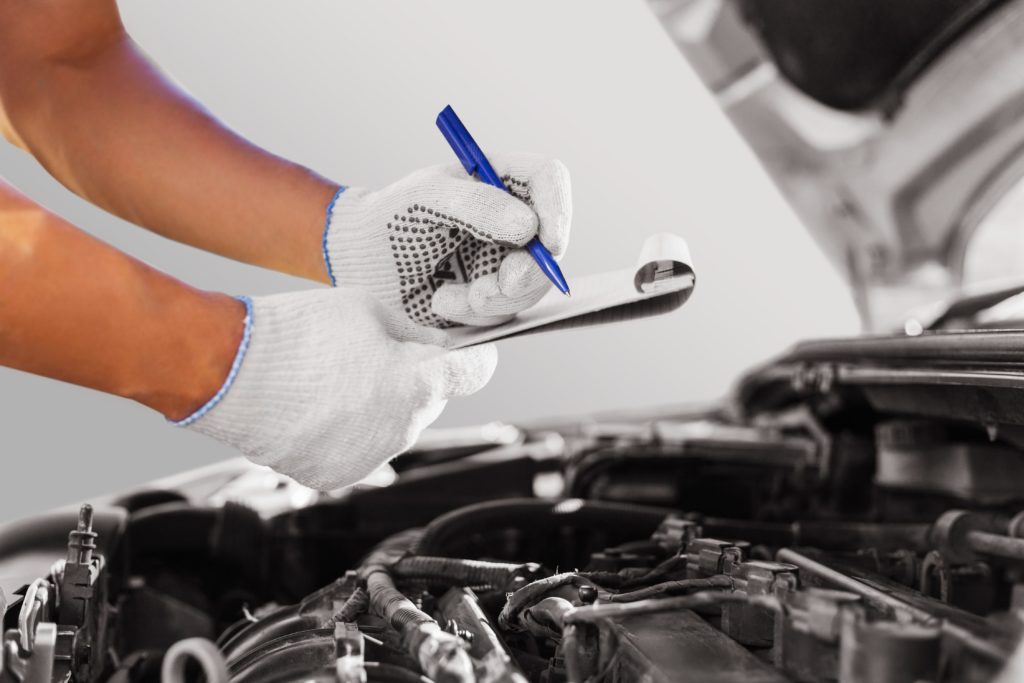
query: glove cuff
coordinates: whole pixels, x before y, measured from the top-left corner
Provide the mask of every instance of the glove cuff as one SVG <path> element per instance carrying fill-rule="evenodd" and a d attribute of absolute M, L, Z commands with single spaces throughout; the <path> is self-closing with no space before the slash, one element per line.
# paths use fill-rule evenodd
<path fill-rule="evenodd" d="M 252 299 L 247 322 L 246 349 L 240 351 L 236 368 L 216 398 L 180 424 L 235 448 L 256 464 L 269 466 L 313 488 L 328 490 L 357 482 L 369 474 L 379 463 L 366 461 L 358 452 L 333 453 L 347 444 L 373 442 L 373 425 L 352 409 L 336 412 L 337 428 L 331 433 L 319 427 L 322 411 L 339 409 L 330 400 L 336 393 L 326 382 L 344 382 L 346 378 L 336 350 L 339 329 L 351 331 L 351 339 L 345 348 L 352 357 L 370 357 L 380 349 L 360 344 L 371 336 L 359 328 L 370 323 L 353 319 L 337 302 L 338 290 L 314 290 Z"/>
<path fill-rule="evenodd" d="M 249 346 L 251 338 L 253 318 L 253 304 L 251 298 L 239 295 L 238 299 L 245 305 L 246 311 L 243 335 L 228 374 L 224 382 L 217 392 L 202 406 L 190 415 L 180 420 L 171 422 L 173 426 L 187 427 L 201 418 L 221 402 L 235 381 Z"/>
<path fill-rule="evenodd" d="M 331 221 L 335 206 L 338 200 L 347 187 L 340 185 L 326 208 L 324 227 L 322 237 L 322 251 L 325 264 L 331 285 L 336 287 L 336 282 L 333 270 L 332 260 L 331 260 L 328 247 L 328 237 L 331 226 Z"/>
<path fill-rule="evenodd" d="M 395 310 L 402 310 L 402 299 L 396 272 L 395 258 L 389 249 L 383 246 L 387 241 L 387 225 L 377 225 L 369 202 L 363 200 L 371 193 L 361 188 L 341 188 L 328 207 L 323 238 L 324 256 L 332 285 L 336 287 L 352 287 L 367 290 L 387 306 Z"/>

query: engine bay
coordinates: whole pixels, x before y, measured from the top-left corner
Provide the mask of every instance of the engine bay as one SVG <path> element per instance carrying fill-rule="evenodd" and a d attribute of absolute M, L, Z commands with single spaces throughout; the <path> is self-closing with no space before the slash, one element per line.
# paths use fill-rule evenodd
<path fill-rule="evenodd" d="M 866 359 L 837 363 L 843 354 L 813 346 L 747 377 L 731 406 L 696 412 L 678 410 L 521 427 L 491 426 L 422 445 L 395 462 L 394 482 L 309 499 L 278 476 L 262 471 L 232 472 L 171 487 L 159 487 L 7 525 L 0 532 L 0 574 L 5 592 L 2 678 L 10 682 L 70 681 L 266 683 L 286 681 L 799 681 L 886 682 L 1015 680 L 1024 602 L 1024 457 L 1013 426 L 969 391 L 988 392 L 974 353 L 974 387 L 959 382 L 942 418 L 935 372 L 920 388 L 906 367 L 865 385 Z M 993 417 L 969 419 L 979 404 Z"/>

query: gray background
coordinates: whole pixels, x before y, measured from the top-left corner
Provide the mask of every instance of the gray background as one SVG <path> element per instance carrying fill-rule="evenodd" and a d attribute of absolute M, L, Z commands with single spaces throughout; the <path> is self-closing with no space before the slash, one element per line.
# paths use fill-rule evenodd
<path fill-rule="evenodd" d="M 438 424 L 455 425 L 713 399 L 726 394 L 738 373 L 805 336 L 854 333 L 859 324 L 845 288 L 676 51 L 643 1 L 482 3 L 469 0 L 422 3 L 326 1 L 166 0 L 124 3 L 121 11 L 132 34 L 163 67 L 217 115 L 255 142 L 348 185 L 381 186 L 419 167 L 452 160 L 432 120 L 450 102 L 487 148 L 541 152 L 562 158 L 572 172 L 576 208 L 572 242 L 563 266 L 568 276 L 631 265 L 645 235 L 674 230 L 688 239 L 699 275 L 696 293 L 684 308 L 669 317 L 620 326 L 503 342 L 497 376 L 481 394 L 452 402 Z M 0 431 L 4 470 L 0 520 L 122 488 L 233 455 L 228 450 L 195 434 L 167 426 L 160 416 L 126 401 L 0 368 Z M 56 184 L 24 154 L 0 142 L 0 174 L 23 191 L 104 240 L 198 287 L 262 295 L 311 285 L 211 256 L 146 233 L 94 209 Z"/>

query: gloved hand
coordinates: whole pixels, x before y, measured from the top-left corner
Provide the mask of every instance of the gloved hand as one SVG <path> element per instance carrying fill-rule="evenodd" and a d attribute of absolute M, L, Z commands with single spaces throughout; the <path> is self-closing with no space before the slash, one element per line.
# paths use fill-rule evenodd
<path fill-rule="evenodd" d="M 416 326 L 399 311 L 390 311 L 365 291 L 341 288 L 282 294 L 245 300 L 249 309 L 245 333 L 234 365 L 222 389 L 199 411 L 178 423 L 235 447 L 255 463 L 267 465 L 305 485 L 324 491 L 355 483 L 413 444 L 422 430 L 439 416 L 448 398 L 472 394 L 484 386 L 493 374 L 498 356 L 491 344 L 451 352 L 441 347 L 446 337 L 444 331 Z"/>
<path fill-rule="evenodd" d="M 377 192 L 356 188 L 344 189 L 330 208 L 324 239 L 324 253 L 333 284 L 366 288 L 390 307 L 402 310 L 416 323 L 434 327 L 500 324 L 539 301 L 551 285 L 523 246 L 536 234 L 557 259 L 566 251 L 571 219 L 570 174 L 561 162 L 533 155 L 497 155 L 489 159 L 513 195 L 471 178 L 460 164 L 424 169 Z"/>

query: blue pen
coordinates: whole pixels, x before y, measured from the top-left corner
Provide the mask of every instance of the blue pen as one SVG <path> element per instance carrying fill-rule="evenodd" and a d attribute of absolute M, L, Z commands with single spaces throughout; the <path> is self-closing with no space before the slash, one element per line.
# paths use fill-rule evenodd
<path fill-rule="evenodd" d="M 479 180 L 508 192 L 506 186 L 490 164 L 481 150 L 449 104 L 438 116 L 436 121 L 437 125 L 468 173 L 477 176 Z M 537 236 L 527 243 L 526 248 L 544 273 L 563 294 L 570 295 L 569 287 L 558 265 L 549 251 L 540 241 Z"/>

